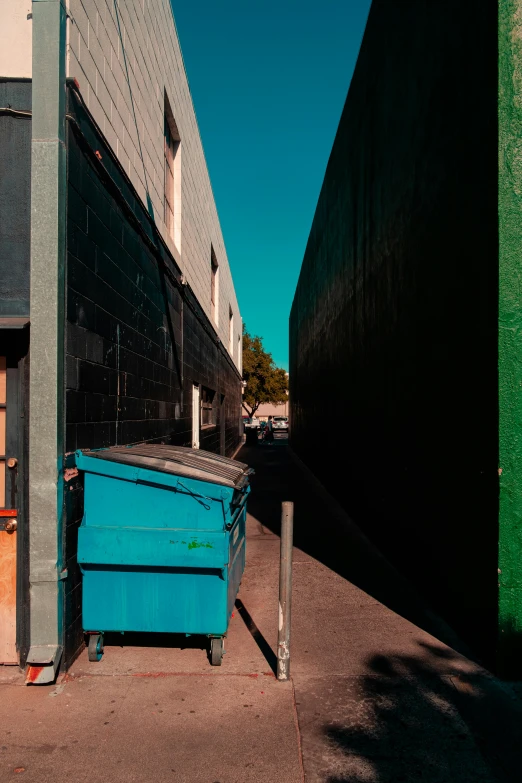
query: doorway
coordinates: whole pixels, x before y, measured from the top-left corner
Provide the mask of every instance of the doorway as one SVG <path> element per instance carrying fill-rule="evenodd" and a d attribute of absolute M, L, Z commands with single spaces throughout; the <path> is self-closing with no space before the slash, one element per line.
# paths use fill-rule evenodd
<path fill-rule="evenodd" d="M 18 330 L 0 330 L 0 665 L 19 665 L 24 630 L 22 602 L 25 583 L 28 578 L 24 565 L 23 550 L 26 545 L 24 530 L 20 536 L 20 530 L 23 519 L 23 503 L 20 480 L 23 444 L 25 436 L 23 401 L 24 396 L 28 329 Z"/>
<path fill-rule="evenodd" d="M 226 451 L 226 416 L 225 395 L 221 393 L 220 398 L 220 455 L 225 457 Z"/>
<path fill-rule="evenodd" d="M 200 446 L 200 389 L 199 384 L 193 384 L 193 394 L 192 417 L 192 447 L 198 449 Z"/>

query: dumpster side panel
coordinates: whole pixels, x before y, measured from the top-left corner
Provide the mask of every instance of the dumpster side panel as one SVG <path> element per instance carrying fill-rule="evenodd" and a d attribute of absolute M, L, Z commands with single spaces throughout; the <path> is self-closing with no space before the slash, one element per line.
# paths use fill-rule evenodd
<path fill-rule="evenodd" d="M 83 623 L 85 631 L 121 632 L 181 633 L 210 635 L 225 635 L 227 628 L 227 618 L 225 609 L 227 601 L 227 584 L 222 571 L 207 569 L 145 569 L 126 567 L 85 566 L 83 570 Z"/>
<path fill-rule="evenodd" d="M 156 567 L 161 568 L 179 567 L 188 568 L 209 568 L 224 569 L 227 561 L 226 536 L 225 532 L 205 531 L 200 532 L 181 529 L 159 529 L 127 527 L 87 526 L 82 525 L 78 532 L 78 560 L 80 564 L 116 566 L 132 566 L 138 568 Z"/>
<path fill-rule="evenodd" d="M 246 503 L 242 509 L 236 522 L 229 534 L 228 588 L 227 605 L 227 624 L 232 613 L 242 577 L 245 568 L 246 552 Z"/>

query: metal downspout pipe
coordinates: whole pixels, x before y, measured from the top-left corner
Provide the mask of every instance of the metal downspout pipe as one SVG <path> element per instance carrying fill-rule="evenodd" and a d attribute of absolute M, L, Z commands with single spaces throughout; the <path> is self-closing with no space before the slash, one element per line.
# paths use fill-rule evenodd
<path fill-rule="evenodd" d="M 33 0 L 32 75 L 31 222 L 31 278 L 30 301 L 31 320 L 29 453 L 29 514 L 30 648 L 28 658 L 27 682 L 42 683 L 54 681 L 63 651 L 63 557 L 62 534 L 64 434 L 64 342 L 66 175 L 65 126 L 66 98 L 66 8 L 62 0 Z"/>

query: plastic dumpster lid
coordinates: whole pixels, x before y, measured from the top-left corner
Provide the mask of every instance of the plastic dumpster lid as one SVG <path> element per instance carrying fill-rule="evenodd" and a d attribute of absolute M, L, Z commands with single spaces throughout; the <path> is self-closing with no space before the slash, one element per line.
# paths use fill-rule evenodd
<path fill-rule="evenodd" d="M 82 452 L 85 456 L 173 474 L 230 487 L 241 489 L 249 483 L 249 477 L 254 471 L 244 463 L 202 450 L 178 446 L 151 444 L 140 444 L 132 446 L 116 446 L 105 449 Z"/>

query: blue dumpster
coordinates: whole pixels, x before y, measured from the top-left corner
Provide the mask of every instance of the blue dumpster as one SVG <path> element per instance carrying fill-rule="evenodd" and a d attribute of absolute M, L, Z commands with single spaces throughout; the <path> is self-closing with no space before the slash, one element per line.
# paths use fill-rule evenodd
<path fill-rule="evenodd" d="M 223 643 L 245 565 L 245 536 L 246 506 L 251 469 L 245 464 L 207 452 L 183 447 L 143 444 L 135 446 L 76 452 L 76 465 L 84 474 L 84 515 L 78 535 L 78 560 L 83 576 L 83 627 L 89 638 L 89 660 L 100 660 L 103 652 L 103 633 L 108 632 L 156 632 L 206 635 L 210 640 L 210 660 L 213 665 L 220 665 L 224 649 Z"/>

